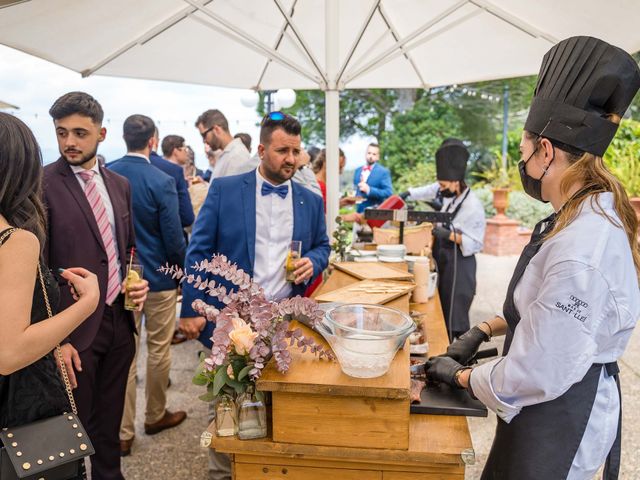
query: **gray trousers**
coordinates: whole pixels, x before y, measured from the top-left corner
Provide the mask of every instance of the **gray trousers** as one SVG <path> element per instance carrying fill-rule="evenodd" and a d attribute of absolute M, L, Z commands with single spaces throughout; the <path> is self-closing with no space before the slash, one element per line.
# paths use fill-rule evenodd
<path fill-rule="evenodd" d="M 213 449 L 209 449 L 208 480 L 231 480 L 231 461 L 229 455 L 219 452 L 217 452 Z M 209 424 L 215 419 L 216 401 L 210 403 L 208 408 L 209 418 Z"/>

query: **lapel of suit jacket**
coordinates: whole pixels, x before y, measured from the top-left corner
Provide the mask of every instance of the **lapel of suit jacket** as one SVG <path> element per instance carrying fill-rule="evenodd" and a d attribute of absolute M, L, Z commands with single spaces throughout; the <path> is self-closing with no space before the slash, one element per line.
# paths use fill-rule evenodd
<path fill-rule="evenodd" d="M 255 256 L 256 215 L 256 175 L 255 170 L 246 174 L 241 189 L 241 194 L 243 205 L 243 210 L 245 218 L 245 224 L 247 247 L 248 248 L 249 264 L 253 275 Z"/>
<path fill-rule="evenodd" d="M 369 175 L 366 182 L 368 184 L 372 183 L 369 181 L 373 179 L 374 179 L 376 174 L 375 172 L 377 171 L 377 162 L 373 164 L 369 172 Z"/>
<path fill-rule="evenodd" d="M 125 208 L 124 200 L 117 195 L 118 190 L 113 179 L 112 173 L 105 168 L 99 167 L 103 180 L 113 208 L 116 234 L 116 243 L 118 247 L 118 252 L 121 260 L 121 264 L 124 265 L 122 258 L 127 256 L 126 247 L 126 236 L 125 238 L 126 227 L 124 224 L 122 215 Z"/>
<path fill-rule="evenodd" d="M 293 208 L 293 230 L 292 239 L 302 239 L 302 233 L 305 216 L 304 205 L 304 200 L 301 189 L 304 188 L 292 181 L 291 182 Z M 302 245 L 303 252 L 309 248 L 309 245 Z"/>
<path fill-rule="evenodd" d="M 95 236 L 96 240 L 101 247 L 105 249 L 100 232 L 98 228 L 95 216 L 87 200 L 86 196 L 75 175 L 64 158 L 61 158 L 57 161 L 58 165 L 58 172 L 62 175 L 64 184 L 74 198 L 85 217 L 91 230 Z"/>

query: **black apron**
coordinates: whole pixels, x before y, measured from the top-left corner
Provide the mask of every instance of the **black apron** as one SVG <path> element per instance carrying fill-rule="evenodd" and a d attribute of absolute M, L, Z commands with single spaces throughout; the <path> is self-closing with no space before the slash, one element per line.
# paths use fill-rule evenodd
<path fill-rule="evenodd" d="M 561 480 L 567 477 L 587 426 L 597 391 L 601 371 L 604 367 L 609 375 L 615 375 L 619 390 L 617 362 L 605 364 L 593 364 L 582 379 L 561 396 L 550 401 L 526 407 L 508 424 L 498 417 L 496 433 L 491 450 L 480 480 Z M 537 224 L 530 240 L 520 257 L 509 285 L 503 310 L 508 326 L 503 354 L 506 355 L 510 347 L 514 332 L 520 320 L 513 298 L 514 291 L 530 261 L 540 249 L 544 235 L 552 228 L 555 213 Z M 607 459 L 603 478 L 613 480 L 618 478 L 620 460 L 621 420 L 619 419 L 617 436 Z"/>
<path fill-rule="evenodd" d="M 433 246 L 432 253 L 438 267 L 439 280 L 438 289 L 448 334 L 450 339 L 465 332 L 470 329 L 469 316 L 469 310 L 476 291 L 476 262 L 475 255 L 463 256 L 459 245 L 448 240 L 442 240 L 435 238 Z M 468 188 L 464 197 L 452 213 L 452 223 L 470 192 Z"/>

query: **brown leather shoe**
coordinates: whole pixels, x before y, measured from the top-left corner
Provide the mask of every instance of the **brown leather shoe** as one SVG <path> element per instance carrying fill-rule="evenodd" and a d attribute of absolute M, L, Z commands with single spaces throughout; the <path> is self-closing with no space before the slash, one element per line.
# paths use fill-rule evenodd
<path fill-rule="evenodd" d="M 184 421 L 187 416 L 186 412 L 182 411 L 171 412 L 165 409 L 165 413 L 162 419 L 156 423 L 150 424 L 145 423 L 144 425 L 145 433 L 149 435 L 153 435 L 158 433 L 166 429 L 172 428 L 178 425 Z"/>
<path fill-rule="evenodd" d="M 120 456 L 123 457 L 130 455 L 133 442 L 135 437 L 130 438 L 132 439 L 126 440 L 120 440 Z"/>

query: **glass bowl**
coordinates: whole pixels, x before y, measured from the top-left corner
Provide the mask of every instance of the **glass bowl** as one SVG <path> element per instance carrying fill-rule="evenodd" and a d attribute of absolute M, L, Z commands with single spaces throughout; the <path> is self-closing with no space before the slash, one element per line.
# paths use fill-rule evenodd
<path fill-rule="evenodd" d="M 410 316 L 396 309 L 378 305 L 360 304 L 345 304 L 330 309 L 326 312 L 324 321 L 318 329 L 330 344 L 339 362 L 344 373 L 350 376 L 360 378 L 372 378 L 384 375 L 387 371 L 398 349 L 402 347 L 410 333 L 415 329 L 415 324 Z"/>

